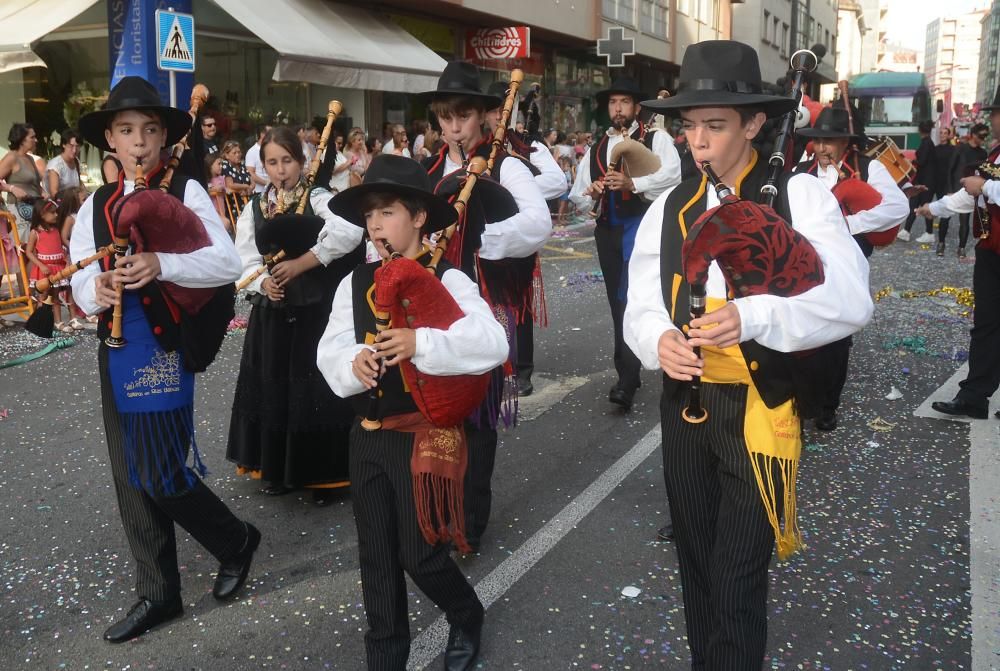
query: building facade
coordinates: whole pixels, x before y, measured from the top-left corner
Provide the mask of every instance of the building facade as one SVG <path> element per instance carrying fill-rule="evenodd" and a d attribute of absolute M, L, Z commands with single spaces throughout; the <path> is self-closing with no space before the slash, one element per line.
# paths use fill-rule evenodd
<path fill-rule="evenodd" d="M 990 105 L 993 101 L 995 92 L 1000 84 L 1000 65 L 997 60 L 1000 56 L 1000 0 L 993 0 L 990 8 L 982 17 L 980 27 L 980 51 L 975 101 Z"/>
<path fill-rule="evenodd" d="M 789 69 L 789 58 L 795 51 L 821 45 L 826 52 L 810 82 L 810 95 L 819 98 L 819 85 L 836 83 L 836 64 L 837 18 L 836 0 L 750 0 L 733 6 L 733 39 L 747 43 L 758 51 L 763 79 L 773 85 L 786 76 Z"/>
<path fill-rule="evenodd" d="M 837 38 L 837 70 L 838 80 L 848 80 L 855 75 L 868 71 L 864 66 L 864 43 L 867 36 L 873 31 L 867 24 L 865 19 L 866 13 L 862 4 L 854 0 L 841 0 L 839 4 Z"/>
<path fill-rule="evenodd" d="M 977 100 L 977 82 L 979 65 L 983 10 L 955 16 L 947 16 L 936 19 L 927 25 L 923 67 L 933 97 L 942 97 L 950 90 L 950 102 L 971 105 Z"/>
<path fill-rule="evenodd" d="M 226 136 L 249 137 L 260 122 L 303 123 L 325 116 L 328 100 L 339 99 L 345 108 L 337 127 L 361 126 L 371 134 L 379 134 L 384 121 L 406 123 L 426 117 L 427 111 L 416 93 L 432 88 L 447 59 L 469 59 L 481 66 L 484 87 L 519 67 L 526 73 L 525 85 L 537 81 L 543 84 L 542 110 L 545 125 L 567 130 L 592 129 L 607 123 L 594 105 L 594 93 L 607 86 L 618 71 L 633 74 L 652 97 L 658 87 L 674 88 L 683 52 L 693 42 L 731 37 L 731 0 L 508 0 L 501 4 L 484 0 L 371 0 L 365 3 L 319 0 L 188 0 L 195 22 L 197 72 L 187 80 L 205 83 L 214 94 L 210 104 Z M 115 72 L 108 45 L 118 43 L 140 13 L 151 15 L 159 0 L 78 0 L 43 9 L 42 3 L 25 3 L 4 19 L 6 35 L 0 37 L 0 128 L 25 119 L 33 123 L 43 140 L 75 123 L 81 114 L 100 105 Z M 530 52 L 514 57 L 493 53 L 488 59 L 470 51 L 470 38 L 477 30 L 521 26 L 530 29 Z M 605 58 L 596 56 L 596 42 L 616 26 L 635 42 L 635 52 L 621 69 L 609 68 Z M 11 37 L 10 22 L 33 28 L 21 36 Z M 180 92 L 178 106 L 186 107 L 187 94 Z"/>

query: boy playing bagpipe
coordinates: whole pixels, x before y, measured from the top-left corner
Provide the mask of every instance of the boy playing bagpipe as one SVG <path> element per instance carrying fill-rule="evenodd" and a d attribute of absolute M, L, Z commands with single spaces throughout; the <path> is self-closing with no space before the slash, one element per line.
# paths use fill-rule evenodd
<path fill-rule="evenodd" d="M 98 355 L 105 431 L 120 514 L 136 565 L 136 590 L 140 598 L 124 618 L 103 634 L 112 644 L 125 641 L 183 613 L 174 526 L 179 525 L 221 562 L 212 594 L 218 599 L 230 599 L 244 583 L 261 536 L 256 527 L 238 519 L 186 464 L 190 451 L 199 474 L 205 474 L 194 440 L 193 419 L 194 373 L 204 370 L 218 351 L 233 313 L 234 281 L 240 276 L 240 259 L 205 189 L 196 180 L 178 173 L 167 179 L 161 151 L 183 139 L 193 126 L 188 113 L 162 104 L 154 87 L 139 77 L 126 77 L 114 87 L 104 108 L 80 118 L 80 131 L 91 144 L 113 153 L 123 168 L 116 182 L 104 185 L 84 203 L 77 215 L 70 247 L 73 262 L 82 260 L 121 237 L 131 247 L 125 256 L 88 265 L 71 278 L 76 303 L 88 314 L 101 314 L 98 333 L 102 340 Z M 137 178 L 139 169 L 149 186 L 144 188 Z"/>
<path fill-rule="evenodd" d="M 456 220 L 456 210 L 444 199 L 433 194 L 427 173 L 416 161 L 384 154 L 373 159 L 362 184 L 336 195 L 329 206 L 337 215 L 366 229 L 382 260 L 359 267 L 340 283 L 334 298 L 330 320 L 319 344 L 317 365 L 336 394 L 352 400 L 365 422 L 356 422 L 351 431 L 349 462 L 353 508 L 357 526 L 363 596 L 369 628 L 365 638 L 368 669 L 405 669 L 410 647 L 405 571 L 420 589 L 444 611 L 451 628 L 445 657 L 446 669 L 471 669 L 478 653 L 484 607 L 449 554 L 449 541 L 466 550 L 462 490 L 468 454 L 461 420 L 483 400 L 487 373 L 503 362 L 508 354 L 507 336 L 472 280 L 443 260 L 432 269 L 432 254 L 422 241 L 424 236 L 444 229 Z M 433 406 L 426 402 L 431 395 L 443 396 L 443 403 Z M 468 383 L 475 391 L 462 391 Z"/>

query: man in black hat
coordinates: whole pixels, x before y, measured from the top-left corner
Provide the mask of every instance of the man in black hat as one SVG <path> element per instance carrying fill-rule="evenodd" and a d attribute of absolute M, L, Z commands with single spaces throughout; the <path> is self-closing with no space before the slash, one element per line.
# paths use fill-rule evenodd
<path fill-rule="evenodd" d="M 622 320 L 625 308 L 625 276 L 637 226 L 652 201 L 667 189 L 679 183 L 681 179 L 680 158 L 668 133 L 649 128 L 638 119 L 639 104 L 645 97 L 634 80 L 626 75 L 614 79 L 609 88 L 596 93 L 597 107 L 606 109 L 612 126 L 598 143 L 587 150 L 582 159 L 569 198 L 584 212 L 599 207 L 595 237 L 600 266 L 603 274 L 614 330 L 614 363 L 618 378 L 609 392 L 609 401 L 619 406 L 626 412 L 630 411 L 636 391 L 640 385 L 640 362 L 622 339 Z M 632 178 L 620 170 L 614 170 L 608 165 L 612 149 L 626 137 L 642 142 L 658 156 L 661 164 L 659 170 L 647 176 Z"/>
<path fill-rule="evenodd" d="M 386 367 L 379 386 L 382 429 L 367 431 L 356 421 L 350 436 L 350 472 L 353 508 L 357 527 L 362 588 L 369 629 L 365 636 L 367 668 L 390 671 L 406 669 L 410 645 L 409 619 L 404 571 L 445 614 L 451 627 L 445 657 L 445 668 L 450 671 L 473 669 L 479 649 L 484 610 L 475 592 L 449 554 L 447 539 L 431 544 L 417 514 L 435 494 L 443 498 L 442 491 L 414 493 L 417 429 L 401 427 L 397 420 L 417 413 L 417 407 L 403 381 L 398 364 L 407 359 L 422 373 L 433 376 L 485 374 L 503 362 L 508 353 L 505 333 L 472 280 L 444 260 L 439 263 L 434 273 L 465 315 L 445 329 L 395 327 L 378 333 L 372 297 L 378 268 L 390 258 L 390 249 L 429 268 L 432 252 L 422 244 L 423 237 L 446 228 L 456 219 L 456 211 L 447 200 L 432 193 L 430 179 L 419 164 L 403 157 L 380 155 L 373 160 L 361 185 L 341 192 L 330 202 L 333 212 L 366 230 L 382 260 L 361 266 L 341 281 L 334 298 L 329 323 L 319 343 L 317 364 L 336 395 L 353 400 L 360 416 L 366 416 L 369 390 L 376 387 L 382 366 Z M 464 460 L 465 441 L 457 440 L 455 459 Z M 434 306 L 412 306 L 426 316 Z M 451 521 L 461 529 L 462 519 Z"/>
<path fill-rule="evenodd" d="M 460 235 L 460 245 L 453 241 L 446 257 L 477 282 L 493 308 L 508 320 L 508 337 L 513 341 L 516 337 L 513 327 L 530 319 L 537 310 L 532 273 L 536 264 L 536 254 L 550 237 L 552 225 L 550 214 L 532 172 L 520 159 L 509 155 L 503 147 L 497 149 L 490 177 L 507 190 L 516 202 L 517 213 L 498 221 L 480 204 L 475 190 Z M 502 105 L 502 98 L 481 91 L 478 68 L 472 63 L 456 61 L 448 64 L 439 79 L 437 89 L 424 94 L 440 126 L 444 145 L 439 153 L 422 162 L 434 185 L 440 185 L 448 175 L 463 169 L 473 157 L 488 159 L 492 152 L 491 137 L 485 132 L 486 112 Z M 503 368 L 497 371 L 490 398 L 484 403 L 474 422 L 466 422 L 470 459 L 466 484 L 466 513 L 469 545 L 477 550 L 489 520 L 492 496 L 491 481 L 498 441 L 496 428 L 499 421 L 512 422 L 515 410 L 508 390 L 516 388 L 514 379 L 504 380 Z"/>
<path fill-rule="evenodd" d="M 982 419 L 987 418 L 990 398 L 1000 386 L 1000 267 L 1000 144 L 996 144 L 975 176 L 962 178 L 962 190 L 917 209 L 916 214 L 926 217 L 947 217 L 957 213 L 971 213 L 974 221 L 973 234 L 979 238 L 975 250 L 973 289 L 976 298 L 969 351 L 969 374 L 960 384 L 960 390 L 953 400 L 932 402 L 933 409 L 944 414 Z M 993 104 L 982 108 L 990 114 L 990 125 L 994 138 L 1000 138 L 1000 87 L 998 87 Z M 995 416 L 1000 418 L 1000 410 Z"/>
<path fill-rule="evenodd" d="M 797 134 L 812 141 L 814 151 L 813 155 L 795 167 L 795 172 L 815 175 L 831 190 L 844 180 L 860 180 L 876 191 L 882 201 L 870 209 L 860 210 L 843 202 L 848 228 L 867 259 L 875 248 L 869 234 L 887 231 L 889 236 L 905 221 L 909 211 L 907 198 L 883 165 L 860 153 L 857 143 L 858 137 L 848 110 L 837 107 L 826 107 L 820 113 L 815 124 L 798 130 Z M 816 428 L 823 431 L 833 431 L 837 425 L 837 411 L 847 376 L 850 350 L 853 341 L 850 336 L 824 347 L 832 369 L 838 371 L 829 390 L 822 414 L 813 421 Z M 840 188 L 851 189 L 851 184 Z"/>
<path fill-rule="evenodd" d="M 104 422 L 114 483 L 122 522 L 136 565 L 138 602 L 103 635 L 112 644 L 126 641 L 183 613 L 174 524 L 181 526 L 221 562 L 212 593 L 219 600 L 231 599 L 244 583 L 261 536 L 256 527 L 237 518 L 186 464 L 189 451 L 203 474 L 193 434 L 193 373 L 187 371 L 187 344 L 173 304 L 168 305 L 158 282 L 171 282 L 184 287 L 225 287 L 240 278 L 241 261 L 205 189 L 189 176 L 174 173 L 168 192 L 196 214 L 210 243 L 188 253 L 134 252 L 114 263 L 91 264 L 72 277 L 74 299 L 87 314 L 101 314 L 99 362 Z M 91 255 L 111 242 L 114 205 L 134 190 L 138 163 L 151 190 L 156 188 L 165 174 L 162 150 L 181 140 L 193 126 L 189 114 L 162 104 L 154 87 L 139 77 L 124 77 L 112 90 L 104 108 L 80 118 L 80 133 L 96 147 L 113 153 L 123 167 L 117 182 L 102 186 L 85 202 L 78 213 L 70 250 L 74 262 Z M 119 305 L 118 285 L 124 284 L 125 339 L 137 341 L 115 350 L 104 344 L 113 306 Z M 170 388 L 144 389 L 145 371 L 157 369 L 174 382 Z M 200 312 L 217 309 L 214 300 Z M 232 315 L 231 288 L 227 314 Z"/>
<path fill-rule="evenodd" d="M 657 198 L 641 222 L 629 268 L 629 292 L 624 324 L 625 339 L 647 369 L 664 370 L 661 410 L 664 473 L 679 562 L 692 667 L 711 669 L 760 669 L 766 652 L 768 568 L 777 537 L 779 557 L 789 556 L 801 542 L 794 516 L 794 471 L 802 445 L 796 399 L 808 392 L 811 381 L 785 378 L 791 352 L 814 348 L 855 332 L 867 322 L 873 310 L 865 259 L 847 231 L 838 203 L 829 190 L 809 174 L 779 178 L 776 211 L 817 249 L 826 275 L 823 283 L 795 296 L 751 295 L 728 300 L 728 287 L 718 264 L 712 263 L 707 280 L 707 313 L 690 320 L 690 293 L 680 252 L 687 233 L 703 213 L 720 202 L 705 176 L 689 179 Z M 680 117 L 698 167 L 708 163 L 737 196 L 756 201 L 771 169 L 751 145 L 768 117 L 778 117 L 795 109 L 793 98 L 763 94 L 757 54 L 750 46 L 732 41 L 709 41 L 690 46 L 684 54 L 676 96 L 644 102 L 642 106 Z M 700 424 L 683 420 L 692 376 L 700 376 L 701 400 L 708 418 Z M 783 399 L 772 407 L 762 398 Z M 794 269 L 777 268 L 791 277 Z"/>
<path fill-rule="evenodd" d="M 525 164 L 532 173 L 541 193 L 547 202 L 554 201 L 566 192 L 566 178 L 548 147 L 537 137 L 525 136 L 509 128 L 505 136 L 508 151 L 519 158 L 526 159 Z M 541 321 L 542 315 L 530 314 L 517 323 L 517 360 L 516 365 L 519 396 L 529 396 L 533 391 L 532 376 L 534 368 L 534 353 L 533 328 L 535 320 Z M 494 135 L 502 115 L 502 105 L 485 112 L 486 127 L 490 136 Z M 497 81 L 490 85 L 487 92 L 499 99 L 505 99 L 509 88 L 509 82 Z M 538 263 L 537 259 L 535 266 L 522 268 L 521 272 L 527 274 L 526 281 L 530 283 Z"/>

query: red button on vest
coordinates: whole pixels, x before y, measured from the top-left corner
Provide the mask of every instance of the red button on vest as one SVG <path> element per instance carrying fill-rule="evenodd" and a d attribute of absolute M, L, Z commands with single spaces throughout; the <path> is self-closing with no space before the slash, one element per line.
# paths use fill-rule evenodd
<path fill-rule="evenodd" d="M 155 335 L 161 335 L 163 331 L 162 327 L 158 326 L 155 326 L 152 330 Z"/>
<path fill-rule="evenodd" d="M 147 306 L 151 304 L 151 298 L 147 296 L 142 298 L 142 301 L 143 305 L 147 305 Z"/>
<path fill-rule="evenodd" d="M 113 323 L 114 322 L 110 321 L 108 323 L 107 321 L 107 326 L 109 329 L 113 328 Z"/>

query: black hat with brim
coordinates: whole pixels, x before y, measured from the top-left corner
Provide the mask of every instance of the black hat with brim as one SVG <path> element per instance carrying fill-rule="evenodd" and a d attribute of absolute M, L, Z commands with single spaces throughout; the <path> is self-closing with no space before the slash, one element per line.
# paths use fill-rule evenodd
<path fill-rule="evenodd" d="M 806 127 L 796 131 L 798 135 L 808 138 L 851 138 L 859 135 L 856 131 L 852 133 L 850 129 L 850 119 L 846 109 L 826 107 L 820 113 L 814 126 Z"/>
<path fill-rule="evenodd" d="M 996 110 L 1000 110 L 1000 87 L 999 85 L 995 93 L 994 99 L 991 105 L 983 106 L 979 109 L 982 111 L 986 111 L 991 112 Z"/>
<path fill-rule="evenodd" d="M 685 52 L 681 66 L 677 93 L 669 98 L 646 100 L 641 103 L 644 110 L 652 110 L 676 117 L 682 110 L 707 107 L 760 107 L 769 118 L 780 116 L 796 108 L 797 104 L 792 97 L 764 94 L 757 52 L 748 45 L 739 42 L 726 40 L 712 40 L 691 45 Z"/>
<path fill-rule="evenodd" d="M 418 97 L 426 103 L 442 99 L 454 97 L 469 97 L 482 100 L 486 110 L 491 110 L 503 105 L 504 99 L 488 92 L 483 92 L 480 85 L 478 68 L 475 64 L 465 61 L 452 61 L 447 64 L 438 81 L 437 87 L 434 91 L 422 92 Z"/>
<path fill-rule="evenodd" d="M 609 88 L 599 91 L 595 95 L 596 100 L 600 108 L 606 107 L 611 96 L 616 94 L 623 95 L 629 95 L 637 103 L 648 97 L 640 88 L 638 84 L 633 78 L 624 75 L 618 77 L 613 80 Z"/>
<path fill-rule="evenodd" d="M 494 223 L 505 220 L 517 214 L 519 210 L 516 201 L 510 191 L 489 176 L 482 175 L 477 180 L 468 204 L 469 209 L 480 209 L 485 215 L 487 223 Z M 436 188 L 435 193 L 439 196 L 446 198 L 451 202 L 457 197 L 465 183 L 466 171 L 455 171 L 440 181 Z"/>
<path fill-rule="evenodd" d="M 101 110 L 89 113 L 80 118 L 78 125 L 80 133 L 88 142 L 105 151 L 113 151 L 106 141 L 105 131 L 109 129 L 114 116 L 120 112 L 132 110 L 157 114 L 164 124 L 166 135 L 166 146 L 171 146 L 182 140 L 192 127 L 192 117 L 186 112 L 163 104 L 155 87 L 141 77 L 129 76 L 120 80 L 111 91 L 107 101 Z"/>
<path fill-rule="evenodd" d="M 409 158 L 388 154 L 380 154 L 373 159 L 365 174 L 363 183 L 340 192 L 331 199 L 329 206 L 332 212 L 353 224 L 362 227 L 366 226 L 365 217 L 361 204 L 363 198 L 370 193 L 389 193 L 404 197 L 420 199 L 427 208 L 428 218 L 422 229 L 422 233 L 429 234 L 446 228 L 456 220 L 457 213 L 454 207 L 444 198 L 434 194 L 429 176 L 420 163 Z"/>

